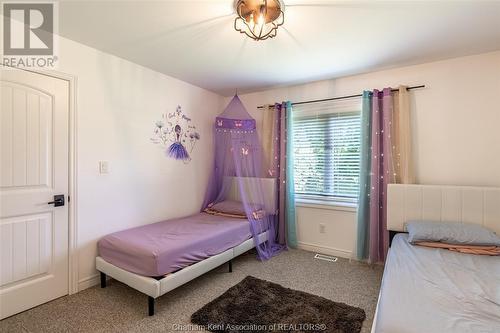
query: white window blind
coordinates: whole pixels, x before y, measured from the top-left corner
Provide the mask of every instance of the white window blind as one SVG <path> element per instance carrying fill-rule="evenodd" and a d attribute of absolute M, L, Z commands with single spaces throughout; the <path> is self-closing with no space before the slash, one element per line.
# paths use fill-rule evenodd
<path fill-rule="evenodd" d="M 361 103 L 357 100 L 351 101 L 321 103 L 321 105 L 302 105 L 293 109 L 293 131 L 295 182 L 295 190 L 297 197 L 305 199 L 356 202 L 359 191 L 361 116 Z"/>

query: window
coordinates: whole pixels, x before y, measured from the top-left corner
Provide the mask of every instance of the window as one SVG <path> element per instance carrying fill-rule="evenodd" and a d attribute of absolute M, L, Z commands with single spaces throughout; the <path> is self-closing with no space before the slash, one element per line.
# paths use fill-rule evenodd
<path fill-rule="evenodd" d="M 357 202 L 359 190 L 361 118 L 361 106 L 358 99 L 355 104 L 351 101 L 340 101 L 325 103 L 320 106 L 311 104 L 293 108 L 293 115 L 294 164 L 295 174 L 295 191 L 298 199 L 303 199 L 332 201 Z"/>

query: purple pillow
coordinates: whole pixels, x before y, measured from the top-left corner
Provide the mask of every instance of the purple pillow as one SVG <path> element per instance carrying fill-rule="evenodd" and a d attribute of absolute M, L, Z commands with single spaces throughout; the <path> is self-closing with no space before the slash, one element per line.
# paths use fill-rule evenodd
<path fill-rule="evenodd" d="M 229 214 L 246 216 L 246 214 L 243 203 L 238 201 L 226 200 L 227 201 L 222 201 L 218 203 L 214 204 L 210 206 L 211 209 L 219 212 Z"/>

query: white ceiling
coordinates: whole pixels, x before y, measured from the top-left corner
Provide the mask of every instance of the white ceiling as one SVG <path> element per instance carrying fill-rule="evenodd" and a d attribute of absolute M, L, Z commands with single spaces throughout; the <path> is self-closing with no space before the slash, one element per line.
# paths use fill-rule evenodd
<path fill-rule="evenodd" d="M 413 64 L 500 49 L 500 1 L 443 1 L 435 2 L 413 1 L 385 2 L 379 1 L 326 1 L 286 0 L 285 23 L 274 39 L 256 42 L 233 30 L 233 0 L 176 1 L 61 1 L 59 27 L 61 35 L 223 95 L 231 95 L 237 87 L 239 92 L 257 91 L 273 86 L 298 83 L 353 74 L 391 67 Z"/>

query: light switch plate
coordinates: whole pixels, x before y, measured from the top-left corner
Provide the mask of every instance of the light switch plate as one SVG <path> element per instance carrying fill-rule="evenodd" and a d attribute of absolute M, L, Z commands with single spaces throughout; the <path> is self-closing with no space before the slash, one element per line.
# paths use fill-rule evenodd
<path fill-rule="evenodd" d="M 109 172 L 109 168 L 108 161 L 99 161 L 99 173 L 102 174 L 108 174 Z"/>

